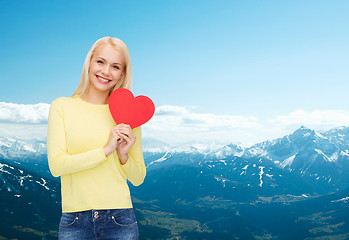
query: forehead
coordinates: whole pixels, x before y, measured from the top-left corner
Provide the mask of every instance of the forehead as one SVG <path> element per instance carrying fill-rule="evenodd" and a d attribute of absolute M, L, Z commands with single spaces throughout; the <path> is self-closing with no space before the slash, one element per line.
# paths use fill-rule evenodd
<path fill-rule="evenodd" d="M 108 61 L 115 63 L 124 63 L 124 57 L 121 51 L 109 44 L 102 44 L 96 48 L 94 53 L 93 56 L 94 57 L 99 57 L 103 58 Z"/>

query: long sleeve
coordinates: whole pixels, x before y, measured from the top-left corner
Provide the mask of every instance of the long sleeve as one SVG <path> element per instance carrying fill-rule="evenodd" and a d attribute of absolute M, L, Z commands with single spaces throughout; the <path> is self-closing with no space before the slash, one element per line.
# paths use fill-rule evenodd
<path fill-rule="evenodd" d="M 52 175 L 56 177 L 77 172 L 95 167 L 108 159 L 105 155 L 102 147 L 94 149 L 81 153 L 72 155 L 68 154 L 67 147 L 66 138 L 66 134 L 64 118 L 64 112 L 61 104 L 58 98 L 52 102 L 50 109 L 48 121 L 47 144 L 47 150 L 49 166 Z"/>
<path fill-rule="evenodd" d="M 130 150 L 128 156 L 129 154 L 128 162 L 127 160 L 126 164 L 122 165 L 122 168 L 128 179 L 134 186 L 137 186 L 143 183 L 144 180 L 146 175 L 146 168 L 144 162 L 142 147 L 141 140 L 141 127 L 136 127 L 138 128 L 133 129 L 133 131 L 136 137 L 136 141 L 135 143 Z"/>

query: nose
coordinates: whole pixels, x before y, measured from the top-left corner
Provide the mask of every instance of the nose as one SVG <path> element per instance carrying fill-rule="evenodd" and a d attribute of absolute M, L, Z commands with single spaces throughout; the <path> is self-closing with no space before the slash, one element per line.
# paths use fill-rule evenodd
<path fill-rule="evenodd" d="M 102 69 L 102 73 L 108 76 L 109 76 L 110 72 L 110 69 L 108 65 L 106 64 Z"/>

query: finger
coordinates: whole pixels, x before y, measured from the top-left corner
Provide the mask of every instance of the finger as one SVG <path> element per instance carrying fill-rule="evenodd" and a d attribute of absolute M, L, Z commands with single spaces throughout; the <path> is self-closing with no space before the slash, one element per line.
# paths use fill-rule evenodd
<path fill-rule="evenodd" d="M 131 125 L 124 124 L 120 124 L 115 127 L 118 129 L 127 129 L 132 130 L 130 126 Z"/>
<path fill-rule="evenodd" d="M 134 143 L 136 140 L 135 136 L 131 135 L 124 134 L 120 133 L 120 136 L 128 142 L 126 143 L 134 144 Z"/>
<path fill-rule="evenodd" d="M 130 138 L 128 135 L 120 131 L 119 133 L 118 133 L 121 138 L 125 139 L 125 140 Z"/>
<path fill-rule="evenodd" d="M 135 137 L 133 131 L 129 129 L 118 129 L 117 131 L 118 133 L 122 133 L 128 136 L 129 137 L 134 138 Z"/>
<path fill-rule="evenodd" d="M 125 140 L 127 144 L 133 144 L 134 143 L 134 139 L 129 137 L 129 136 L 126 135 L 121 133 L 120 135 L 121 135 L 124 140 Z"/>
<path fill-rule="evenodd" d="M 117 127 L 129 127 L 131 125 L 121 123 L 116 126 Z"/>
<path fill-rule="evenodd" d="M 120 137 L 117 141 L 116 143 L 118 146 L 124 142 L 127 142 L 122 138 Z"/>
<path fill-rule="evenodd" d="M 117 137 L 124 138 L 124 136 L 125 136 L 129 137 L 130 136 L 126 133 L 120 130 L 116 130 L 116 134 L 119 136 Z"/>
<path fill-rule="evenodd" d="M 116 126 L 125 126 L 130 127 L 130 125 L 128 124 L 121 123 Z"/>
<path fill-rule="evenodd" d="M 130 138 L 129 133 L 127 132 L 122 131 L 124 130 L 117 130 L 115 131 L 117 136 L 122 139 L 123 139 L 127 138 L 125 137 Z"/>
<path fill-rule="evenodd" d="M 119 124 L 118 126 L 113 128 L 113 131 L 117 133 L 119 133 L 120 131 L 124 131 L 126 130 L 122 127 L 119 127 Z"/>
<path fill-rule="evenodd" d="M 116 128 L 116 130 L 122 131 L 126 133 L 132 132 L 132 130 L 131 129 L 127 127 L 121 127 L 123 126 Z"/>
<path fill-rule="evenodd" d="M 119 125 L 114 128 L 120 130 L 123 129 L 121 130 L 132 132 L 132 130 L 130 126 L 128 125 Z"/>
<path fill-rule="evenodd" d="M 114 138 L 118 140 L 119 139 L 121 138 L 117 131 L 118 130 L 114 130 L 113 132 L 112 130 L 112 134 Z"/>

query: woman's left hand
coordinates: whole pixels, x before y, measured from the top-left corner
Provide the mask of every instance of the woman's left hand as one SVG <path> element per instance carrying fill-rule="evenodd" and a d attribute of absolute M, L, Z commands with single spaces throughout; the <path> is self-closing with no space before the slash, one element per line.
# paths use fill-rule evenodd
<path fill-rule="evenodd" d="M 117 144 L 116 150 L 119 157 L 120 163 L 123 165 L 127 162 L 128 158 L 128 153 L 131 147 L 132 147 L 136 140 L 136 138 L 130 126 L 125 124 L 118 124 L 115 129 L 116 133 L 120 136 L 120 139 L 118 139 Z"/>

